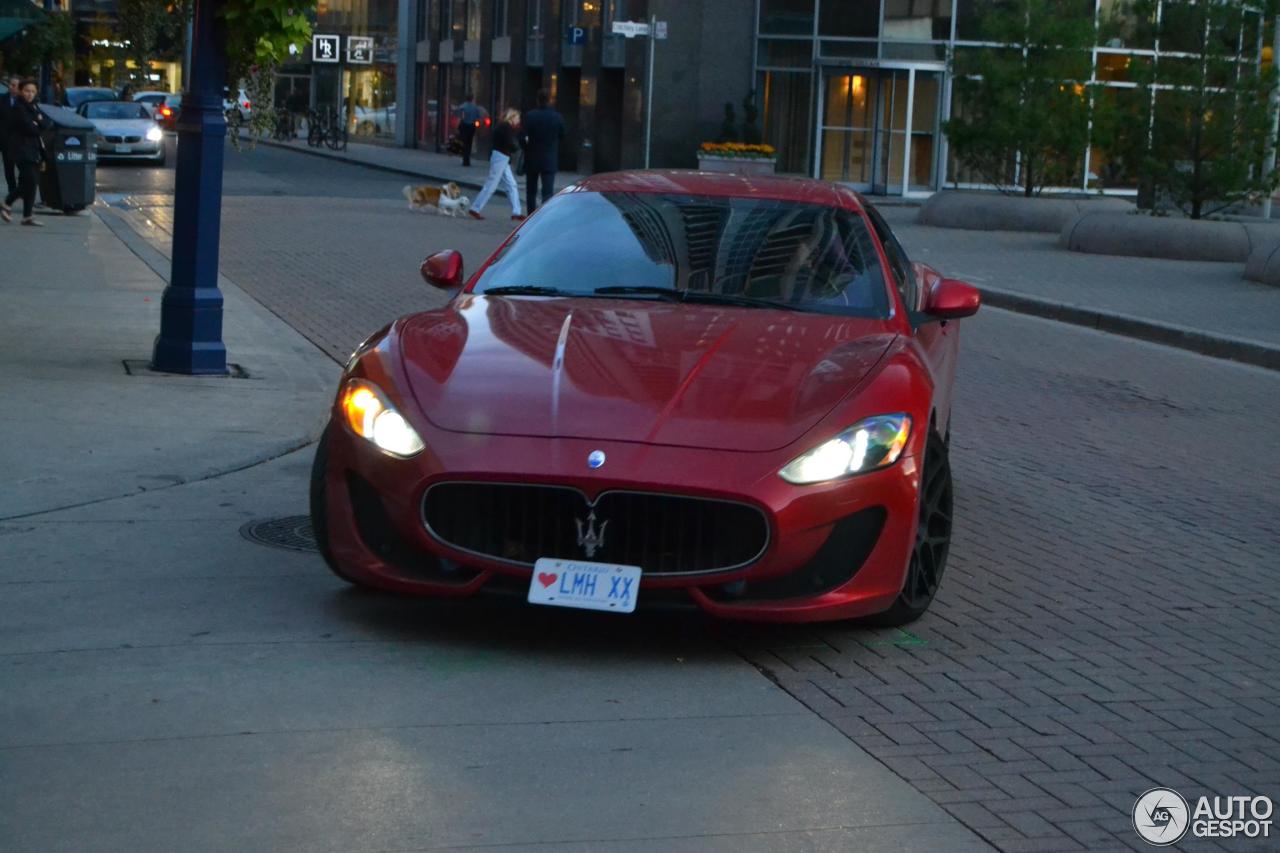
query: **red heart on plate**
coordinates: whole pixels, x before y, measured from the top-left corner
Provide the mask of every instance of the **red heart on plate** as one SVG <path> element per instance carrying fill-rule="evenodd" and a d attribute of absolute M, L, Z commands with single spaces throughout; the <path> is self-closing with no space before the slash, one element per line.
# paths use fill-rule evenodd
<path fill-rule="evenodd" d="M 559 575 L 552 573 L 539 573 L 537 577 L 539 582 L 545 587 L 550 587 L 557 579 Z"/>

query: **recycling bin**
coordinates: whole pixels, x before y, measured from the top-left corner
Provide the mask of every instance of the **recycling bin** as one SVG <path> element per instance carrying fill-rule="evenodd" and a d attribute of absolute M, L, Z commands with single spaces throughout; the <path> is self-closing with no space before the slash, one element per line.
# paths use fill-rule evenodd
<path fill-rule="evenodd" d="M 42 134 L 47 160 L 40 178 L 40 195 L 45 205 L 69 214 L 82 210 L 95 201 L 96 167 L 95 127 L 91 122 L 67 108 L 42 104 L 38 107 L 53 125 Z"/>

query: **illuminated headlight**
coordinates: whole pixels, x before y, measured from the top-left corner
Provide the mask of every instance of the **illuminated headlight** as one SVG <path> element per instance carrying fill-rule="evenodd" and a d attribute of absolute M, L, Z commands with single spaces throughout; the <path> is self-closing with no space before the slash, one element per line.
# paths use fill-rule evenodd
<path fill-rule="evenodd" d="M 147 140 L 154 142 L 160 142 L 163 138 L 163 131 L 158 127 L 152 127 L 147 131 L 146 136 Z"/>
<path fill-rule="evenodd" d="M 356 434 L 370 441 L 382 451 L 390 455 L 407 458 L 415 455 L 425 449 L 422 440 L 408 423 L 390 404 L 380 390 L 373 384 L 363 380 L 352 380 L 345 387 L 341 401 L 341 407 L 351 430 Z"/>
<path fill-rule="evenodd" d="M 799 485 L 823 482 L 892 465 L 900 457 L 910 435 L 911 419 L 908 414 L 893 414 L 867 418 L 826 442 L 796 458 L 779 472 L 784 480 Z"/>

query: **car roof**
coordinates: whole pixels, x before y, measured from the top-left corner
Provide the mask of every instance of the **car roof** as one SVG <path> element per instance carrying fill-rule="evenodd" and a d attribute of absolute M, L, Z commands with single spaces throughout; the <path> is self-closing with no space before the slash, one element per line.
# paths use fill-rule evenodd
<path fill-rule="evenodd" d="M 749 198 L 763 198 L 840 207 L 858 211 L 862 206 L 860 197 L 850 189 L 837 184 L 807 178 L 763 175 L 749 175 L 689 170 L 635 170 L 592 175 L 579 182 L 576 188 L 582 191 L 677 194 Z"/>

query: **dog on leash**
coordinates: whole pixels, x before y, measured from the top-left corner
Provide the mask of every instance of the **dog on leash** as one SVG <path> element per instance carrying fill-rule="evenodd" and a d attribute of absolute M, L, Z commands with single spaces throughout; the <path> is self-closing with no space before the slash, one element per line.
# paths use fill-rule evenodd
<path fill-rule="evenodd" d="M 471 200 L 462 194 L 457 182 L 448 182 L 442 186 L 418 185 L 405 185 L 402 191 L 409 203 L 410 210 L 419 211 L 434 209 L 443 215 L 456 216 L 469 210 Z"/>

